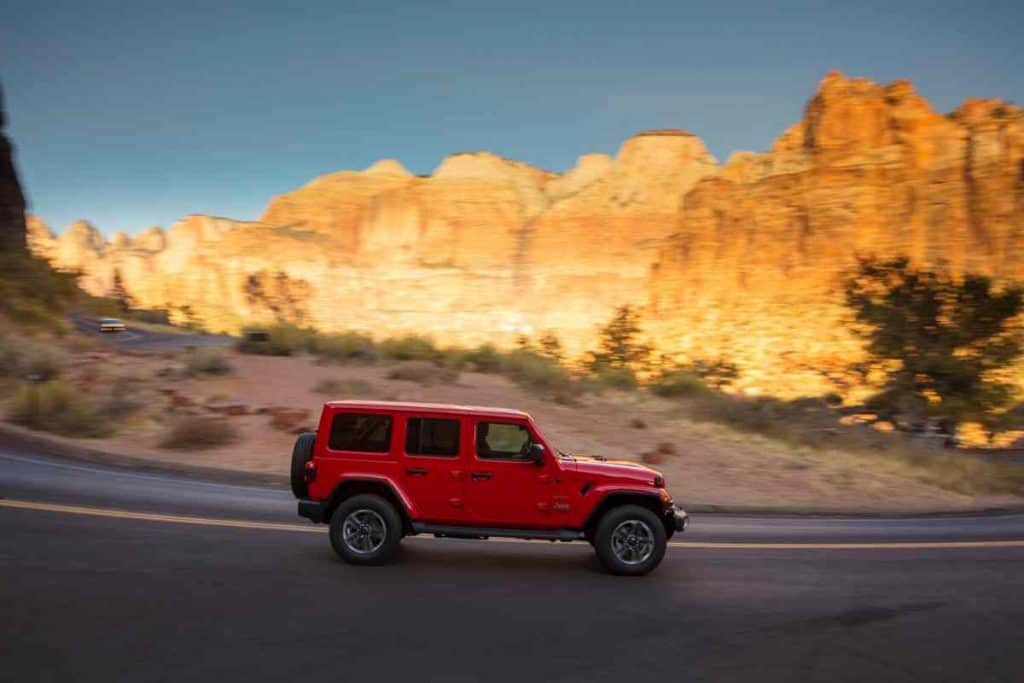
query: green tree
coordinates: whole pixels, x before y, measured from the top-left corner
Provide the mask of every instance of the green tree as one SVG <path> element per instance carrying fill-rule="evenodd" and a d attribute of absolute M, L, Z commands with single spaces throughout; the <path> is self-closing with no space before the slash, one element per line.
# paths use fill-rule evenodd
<path fill-rule="evenodd" d="M 640 326 L 640 314 L 629 305 L 623 305 L 616 310 L 612 318 L 600 331 L 599 349 L 590 353 L 587 364 L 590 369 L 596 371 L 609 368 L 634 370 L 643 367 L 647 362 L 651 352 L 650 346 L 640 341 L 642 330 Z"/>
<path fill-rule="evenodd" d="M 853 315 L 855 331 L 864 339 L 867 359 L 857 370 L 875 384 L 876 391 L 867 402 L 867 407 L 902 430 L 921 431 L 932 425 L 944 434 L 954 435 L 959 424 L 978 421 L 992 432 L 999 426 L 1001 414 L 1013 403 L 1015 387 L 998 376 L 1021 356 L 1022 346 L 1016 320 L 1024 303 L 1024 293 L 1019 285 L 996 285 L 990 278 L 974 274 L 955 279 L 944 273 L 913 269 L 905 257 L 881 261 L 863 258 L 844 284 L 845 300 Z"/>
<path fill-rule="evenodd" d="M 120 270 L 115 268 L 113 273 L 112 284 L 110 292 L 110 297 L 116 301 L 122 314 L 128 313 L 133 307 L 134 303 L 132 297 L 126 290 Z"/>
<path fill-rule="evenodd" d="M 555 363 L 560 364 L 564 361 L 564 352 L 560 341 L 554 332 L 549 331 L 542 334 L 538 341 L 539 354 Z"/>

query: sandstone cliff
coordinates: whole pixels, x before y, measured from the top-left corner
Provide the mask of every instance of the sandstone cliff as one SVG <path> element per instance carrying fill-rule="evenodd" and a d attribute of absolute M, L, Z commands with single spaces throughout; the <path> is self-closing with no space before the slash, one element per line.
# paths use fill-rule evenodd
<path fill-rule="evenodd" d="M 858 255 L 907 255 L 919 264 L 1014 278 L 1024 278 L 1024 111 L 999 101 L 969 101 L 950 115 L 937 114 L 905 80 L 884 86 L 830 72 L 806 107 L 804 118 L 778 138 L 769 153 L 736 153 L 715 177 L 700 181 L 686 197 L 676 220 L 677 232 L 662 248 L 651 278 L 650 303 L 662 344 L 698 355 L 721 352 L 749 369 L 747 382 L 775 385 L 779 376 L 788 376 L 793 393 L 817 388 L 816 371 L 856 353 L 858 347 L 842 327 L 838 283 Z"/>
<path fill-rule="evenodd" d="M 443 341 L 511 343 L 517 334 L 554 329 L 574 352 L 590 345 L 596 326 L 624 302 L 647 307 L 649 325 L 661 350 L 695 356 L 724 356 L 741 364 L 746 388 L 794 394 L 821 390 L 819 370 L 858 351 L 841 326 L 836 285 L 857 254 L 908 255 L 920 263 L 1024 279 L 1024 111 L 1003 102 L 970 100 L 949 115 L 938 114 L 904 81 L 883 85 L 830 73 L 807 104 L 803 119 L 784 132 L 768 152 L 738 152 L 720 167 L 696 136 L 679 130 L 649 131 L 626 140 L 615 156 L 585 155 L 567 173 L 557 174 L 485 152 L 452 154 L 428 176 L 415 176 L 391 159 L 364 170 L 332 173 L 271 201 L 257 223 L 190 215 L 165 233 L 158 228 L 107 240 L 89 224 L 79 221 L 57 238 L 37 221 L 29 221 L 29 243 L 60 266 L 82 269 L 84 286 L 98 294 L 109 290 L 116 270 L 130 294 L 142 305 L 179 310 L 184 305 L 214 330 L 237 330 L 243 323 L 284 316 L 327 330 L 358 329 L 381 335 L 409 332 L 431 333 Z"/>
<path fill-rule="evenodd" d="M 141 305 L 179 310 L 183 305 L 213 329 L 236 330 L 247 322 L 271 319 L 282 314 L 325 330 L 358 329 L 384 335 L 417 331 L 455 342 L 511 344 L 517 334 L 557 328 L 571 348 L 581 349 L 593 334 L 594 326 L 616 306 L 646 299 L 646 280 L 658 243 L 672 231 L 681 196 L 699 179 L 717 168 L 697 137 L 678 131 L 655 131 L 628 140 L 615 158 L 587 154 L 566 174 L 556 174 L 485 152 L 461 153 L 445 158 L 429 176 L 417 178 L 393 160 L 384 160 L 361 172 L 344 171 L 320 177 L 303 187 L 272 200 L 258 222 L 248 223 L 191 215 L 165 233 L 151 228 L 131 238 L 119 233 L 106 242 L 98 230 L 81 220 L 56 237 L 37 218 L 30 222 L 33 248 L 62 267 L 83 270 L 83 286 L 96 293 L 108 292 L 118 271 L 129 294 Z"/>

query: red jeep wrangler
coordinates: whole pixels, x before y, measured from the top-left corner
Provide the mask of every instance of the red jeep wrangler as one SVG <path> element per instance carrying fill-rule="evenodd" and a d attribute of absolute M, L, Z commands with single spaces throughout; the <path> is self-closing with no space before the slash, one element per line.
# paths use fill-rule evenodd
<path fill-rule="evenodd" d="M 300 434 L 293 450 L 290 484 L 298 502 L 298 514 L 317 523 L 329 523 L 332 547 L 345 561 L 357 564 L 379 564 L 393 558 L 403 536 L 427 533 L 440 537 L 484 539 L 492 536 L 565 541 L 587 539 L 608 571 L 626 575 L 646 574 L 660 563 L 672 533 L 687 529 L 688 515 L 673 504 L 661 473 L 640 464 L 569 455 L 551 447 L 527 413 L 505 409 L 410 403 L 341 401 L 325 403 L 317 432 Z"/>

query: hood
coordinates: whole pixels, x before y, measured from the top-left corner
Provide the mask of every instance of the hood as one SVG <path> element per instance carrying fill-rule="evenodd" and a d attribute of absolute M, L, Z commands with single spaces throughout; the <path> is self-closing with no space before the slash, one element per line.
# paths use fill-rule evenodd
<path fill-rule="evenodd" d="M 642 483 L 650 485 L 655 477 L 662 476 L 659 471 L 645 465 L 630 461 L 620 460 L 610 460 L 602 456 L 572 455 L 577 472 L 582 475 L 603 478 L 611 478 L 619 480 Z"/>

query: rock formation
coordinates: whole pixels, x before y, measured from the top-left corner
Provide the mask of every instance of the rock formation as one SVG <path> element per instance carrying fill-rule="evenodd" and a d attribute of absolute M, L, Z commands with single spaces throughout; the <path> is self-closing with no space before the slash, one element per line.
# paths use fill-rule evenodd
<path fill-rule="evenodd" d="M 819 370 L 858 351 L 840 323 L 837 285 L 857 255 L 908 255 L 918 263 L 1024 280 L 1024 111 L 998 100 L 970 100 L 949 115 L 938 114 L 903 80 L 883 86 L 831 72 L 808 103 L 802 120 L 783 133 L 766 153 L 737 153 L 720 167 L 696 136 L 679 130 L 648 131 L 626 140 L 615 156 L 585 155 L 567 173 L 557 174 L 484 152 L 455 154 L 443 160 L 430 176 L 414 176 L 394 160 L 380 161 L 365 170 L 331 173 L 271 201 L 258 222 L 246 223 L 205 216 L 189 216 L 164 233 L 158 228 L 104 240 L 97 229 L 79 221 L 57 238 L 35 219 L 28 222 L 31 247 L 61 266 L 82 269 L 84 287 L 99 294 L 109 291 L 116 270 L 132 298 L 144 306 L 188 310 L 214 330 L 236 330 L 247 322 L 283 316 L 326 330 L 359 329 L 379 335 L 425 332 L 445 342 L 510 344 L 518 334 L 555 330 L 573 353 L 591 345 L 596 327 L 624 302 L 646 307 L 649 328 L 661 351 L 700 357 L 723 356 L 741 365 L 746 388 L 793 394 L 820 391 Z"/>
<path fill-rule="evenodd" d="M 0 252 L 9 251 L 25 251 L 27 230 L 25 213 L 26 203 L 14 164 L 14 151 L 13 146 L 5 135 L 6 118 L 3 102 L 2 91 L 0 91 Z"/>
<path fill-rule="evenodd" d="M 662 345 L 696 355 L 721 353 L 748 369 L 746 382 L 775 390 L 778 377 L 788 377 L 792 394 L 816 388 L 816 372 L 858 351 L 842 323 L 839 283 L 857 257 L 907 255 L 917 264 L 1019 279 L 1024 277 L 1024 110 L 996 101 L 969 101 L 948 116 L 939 115 L 903 80 L 884 86 L 830 72 L 807 105 L 803 120 L 779 136 L 769 153 L 736 153 L 715 177 L 701 180 L 686 197 L 676 219 L 677 231 L 661 249 L 650 283 L 651 309 Z"/>

